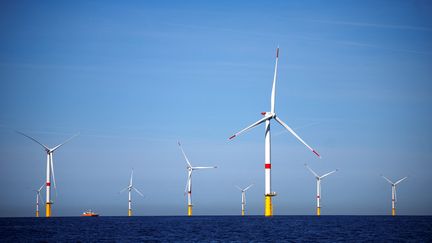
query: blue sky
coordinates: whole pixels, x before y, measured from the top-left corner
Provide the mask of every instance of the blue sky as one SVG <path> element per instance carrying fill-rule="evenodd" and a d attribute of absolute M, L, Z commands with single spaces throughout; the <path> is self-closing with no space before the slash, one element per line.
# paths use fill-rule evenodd
<path fill-rule="evenodd" d="M 276 113 L 323 156 L 319 160 L 277 124 L 272 124 L 272 187 L 279 195 L 274 198 L 275 214 L 313 214 L 315 209 L 315 180 L 303 165 L 307 163 L 320 174 L 339 168 L 338 172 L 323 180 L 322 214 L 390 214 L 390 185 L 381 178 L 380 173 L 394 180 L 409 176 L 398 188 L 398 214 L 432 214 L 432 198 L 430 194 L 431 148 L 432 15 L 432 4 L 427 1 L 212 1 L 189 2 L 131 1 L 126 4 L 113 1 L 56 2 L 2 1 L 0 9 L 0 182 L 3 186 L 0 203 L 0 216 L 34 216 L 34 191 L 45 181 L 45 153 L 37 144 L 14 132 L 19 129 L 52 147 L 78 132 L 82 134 L 54 153 L 55 172 L 58 190 L 53 207 L 54 216 L 76 216 L 88 207 L 104 215 L 127 215 L 127 195 L 117 193 L 127 185 L 131 168 L 135 168 L 135 185 L 146 197 L 133 196 L 135 215 L 186 215 L 186 198 L 183 194 L 187 173 L 177 140 L 181 141 L 193 165 L 218 165 L 217 170 L 199 171 L 193 175 L 194 215 L 239 214 L 241 194 L 234 186 L 256 185 L 247 192 L 247 213 L 263 215 L 264 187 L 264 127 L 260 126 L 233 141 L 226 139 L 232 134 L 260 118 L 260 112 L 269 110 L 276 46 L 280 46 L 279 72 L 277 86 Z"/>

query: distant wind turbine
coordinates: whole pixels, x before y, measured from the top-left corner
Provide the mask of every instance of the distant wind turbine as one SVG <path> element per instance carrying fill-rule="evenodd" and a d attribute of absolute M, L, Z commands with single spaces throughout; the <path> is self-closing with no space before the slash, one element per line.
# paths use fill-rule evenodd
<path fill-rule="evenodd" d="M 185 195 L 187 192 L 188 198 L 188 216 L 192 216 L 192 205 L 193 207 L 192 200 L 192 195 L 191 197 L 192 191 L 191 192 L 192 185 L 192 181 L 191 183 L 192 177 L 192 172 L 195 170 L 206 169 L 210 169 L 217 168 L 217 166 L 205 167 L 192 166 L 183 149 L 180 142 L 178 142 L 178 144 L 184 157 L 187 164 L 186 168 L 188 173 L 188 176 L 185 188 Z"/>
<path fill-rule="evenodd" d="M 228 139 L 232 139 L 241 134 L 255 127 L 264 122 L 265 122 L 265 216 L 272 216 L 273 212 L 272 197 L 277 195 L 271 189 L 271 147 L 270 124 L 270 120 L 274 119 L 287 130 L 302 143 L 317 156 L 320 157 L 317 151 L 316 151 L 305 142 L 286 124 L 276 115 L 275 110 L 276 81 L 277 74 L 279 46 L 276 51 L 276 61 L 275 66 L 273 83 L 271 97 L 271 103 L 270 112 L 263 112 L 261 113 L 264 117 L 256 122 L 247 127 L 233 135 Z"/>
<path fill-rule="evenodd" d="M 121 193 L 127 189 L 128 191 L 128 216 L 132 216 L 132 204 L 131 191 L 134 190 L 141 196 L 144 197 L 144 196 L 138 189 L 133 186 L 133 168 L 132 170 L 130 180 L 130 182 L 128 186 L 120 191 L 120 193 Z"/>
<path fill-rule="evenodd" d="M 245 214 L 246 199 L 245 192 L 253 186 L 253 184 L 250 185 L 243 189 L 238 186 L 236 186 L 241 192 L 242 193 L 241 210 L 241 215 L 244 216 Z"/>
<path fill-rule="evenodd" d="M 40 193 L 43 188 L 46 185 L 44 184 L 37 190 L 35 190 L 36 194 L 36 217 L 39 217 L 39 200 L 42 200 L 41 197 Z"/>
<path fill-rule="evenodd" d="M 337 169 L 333 171 L 327 173 L 321 176 L 320 176 L 315 172 L 306 164 L 305 165 L 309 170 L 315 177 L 317 181 L 317 197 L 316 195 L 317 203 L 317 208 L 316 212 L 317 216 L 320 216 L 321 212 L 321 207 L 320 203 L 321 197 L 321 180 L 326 177 L 335 172 L 338 171 Z"/>
<path fill-rule="evenodd" d="M 392 216 L 395 216 L 396 214 L 396 210 L 395 205 L 397 200 L 396 189 L 396 185 L 398 184 L 407 178 L 408 177 L 405 177 L 399 180 L 394 183 L 386 177 L 382 175 L 381 175 L 385 180 L 391 184 L 392 188 Z"/>
<path fill-rule="evenodd" d="M 32 137 L 21 132 L 17 131 L 16 132 L 32 140 L 42 146 L 47 154 L 47 158 L 46 179 L 46 217 L 51 217 L 51 204 L 52 206 L 53 202 L 51 199 L 51 172 L 53 181 L 54 189 L 56 189 L 55 177 L 53 163 L 53 154 L 55 150 L 56 150 L 75 137 L 79 135 L 80 134 L 76 134 L 71 137 L 64 142 L 52 148 L 50 148 L 40 142 Z"/>

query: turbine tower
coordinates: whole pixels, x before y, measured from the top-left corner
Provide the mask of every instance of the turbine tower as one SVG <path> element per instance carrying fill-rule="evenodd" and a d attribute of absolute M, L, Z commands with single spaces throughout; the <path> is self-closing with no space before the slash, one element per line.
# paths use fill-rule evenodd
<path fill-rule="evenodd" d="M 41 196 L 40 193 L 43 188 L 45 185 L 43 184 L 38 190 L 34 190 L 36 191 L 36 217 L 39 217 L 39 200 L 41 200 Z"/>
<path fill-rule="evenodd" d="M 320 157 L 320 155 L 297 135 L 294 131 L 277 116 L 275 112 L 275 106 L 276 84 L 278 62 L 279 46 L 276 51 L 276 59 L 272 89 L 271 98 L 271 103 L 270 112 L 263 112 L 261 113 L 264 117 L 256 122 L 247 127 L 233 135 L 228 139 L 232 139 L 241 134 L 265 122 L 265 216 L 272 216 L 273 212 L 272 197 L 277 195 L 271 189 L 271 145 L 270 126 L 270 122 L 273 118 L 281 125 L 286 129 L 317 156 Z"/>
<path fill-rule="evenodd" d="M 71 137 L 64 142 L 52 148 L 50 148 L 30 136 L 18 131 L 15 131 L 18 133 L 32 140 L 42 146 L 47 154 L 47 158 L 46 177 L 46 217 L 51 217 L 52 212 L 51 210 L 51 206 L 53 203 L 51 199 L 51 173 L 52 175 L 54 189 L 56 189 L 55 177 L 53 163 L 53 154 L 55 150 L 56 150 L 79 134 L 76 134 Z"/>
<path fill-rule="evenodd" d="M 408 177 L 405 177 L 399 180 L 394 183 L 386 177 L 382 175 L 382 176 L 385 180 L 391 184 L 392 188 L 392 216 L 396 216 L 396 210 L 395 205 L 397 200 L 396 189 L 396 185 L 398 184 L 407 178 Z"/>
<path fill-rule="evenodd" d="M 128 186 L 120 191 L 120 193 L 121 193 L 127 189 L 128 191 L 128 216 L 132 216 L 132 204 L 131 191 L 134 190 L 141 196 L 144 197 L 144 195 L 137 189 L 133 186 L 133 168 L 132 170 L 130 180 L 130 182 Z"/>
<path fill-rule="evenodd" d="M 191 192 L 192 185 L 192 181 L 191 183 L 192 177 L 192 172 L 195 170 L 206 169 L 210 169 L 217 168 L 217 166 L 205 167 L 192 166 L 183 149 L 180 142 L 178 142 L 178 144 L 181 150 L 187 164 L 186 169 L 187 167 L 188 177 L 185 188 L 185 195 L 187 192 L 188 198 L 188 216 L 192 216 L 192 190 Z"/>
<path fill-rule="evenodd" d="M 317 208 L 316 212 L 317 216 L 320 216 L 321 212 L 320 199 L 321 201 L 321 180 L 326 177 L 335 172 L 338 171 L 337 169 L 333 171 L 327 173 L 321 176 L 320 176 L 316 173 L 306 164 L 305 165 L 309 170 L 315 177 L 317 181 Z"/>
<path fill-rule="evenodd" d="M 245 214 L 246 199 L 245 192 L 253 186 L 253 184 L 252 184 L 247 187 L 243 189 L 238 186 L 235 186 L 241 191 L 242 195 L 242 199 L 241 210 L 241 215 L 244 216 Z"/>

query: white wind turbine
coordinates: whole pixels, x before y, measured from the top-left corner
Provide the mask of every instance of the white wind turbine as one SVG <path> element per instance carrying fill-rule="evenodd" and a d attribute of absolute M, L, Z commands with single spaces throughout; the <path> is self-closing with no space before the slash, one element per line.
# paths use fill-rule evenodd
<path fill-rule="evenodd" d="M 243 189 L 238 186 L 235 186 L 241 191 L 242 195 L 242 199 L 241 210 L 241 215 L 244 216 L 245 214 L 246 199 L 245 192 L 253 186 L 253 184 L 252 184 L 247 187 Z"/>
<path fill-rule="evenodd" d="M 187 164 L 188 177 L 185 188 L 185 195 L 187 192 L 188 198 L 188 216 L 192 216 L 192 198 L 191 193 L 192 181 L 191 183 L 192 177 L 192 172 L 195 170 L 206 169 L 210 169 L 217 168 L 217 166 L 206 167 L 192 166 L 183 149 L 180 142 L 178 142 L 178 144 L 181 150 Z"/>
<path fill-rule="evenodd" d="M 396 210 L 395 205 L 397 200 L 396 189 L 396 185 L 398 184 L 407 178 L 408 177 L 405 177 L 399 180 L 394 183 L 386 177 L 382 175 L 381 175 L 385 180 L 391 184 L 392 188 L 392 216 L 395 216 L 396 214 Z"/>
<path fill-rule="evenodd" d="M 317 197 L 316 195 L 317 201 L 317 208 L 316 212 L 317 216 L 320 216 L 321 208 L 320 202 L 321 198 L 321 180 L 326 177 L 335 172 L 338 171 L 337 169 L 333 171 L 327 173 L 321 176 L 320 176 L 316 173 L 306 164 L 305 165 L 309 170 L 315 177 L 317 181 Z"/>
<path fill-rule="evenodd" d="M 69 141 L 75 137 L 79 135 L 80 134 L 76 134 L 71 137 L 64 142 L 52 148 L 50 148 L 30 136 L 18 131 L 15 131 L 18 133 L 32 140 L 42 146 L 47 154 L 47 158 L 46 177 L 46 217 L 51 217 L 51 204 L 53 204 L 53 202 L 51 199 L 51 173 L 52 175 L 54 189 L 56 189 L 55 177 L 53 163 L 53 154 L 55 150 L 56 150 Z"/>
<path fill-rule="evenodd" d="M 130 180 L 130 182 L 128 186 L 120 191 L 120 193 L 121 193 L 127 189 L 128 191 L 128 216 L 132 216 L 132 204 L 131 191 L 134 190 L 141 196 L 144 197 L 144 196 L 138 189 L 133 186 L 133 168 L 132 170 Z"/>
<path fill-rule="evenodd" d="M 279 48 L 277 48 L 276 55 L 276 59 L 274 75 L 271 97 L 271 103 L 270 112 L 263 112 L 261 113 L 264 117 L 256 122 L 247 127 L 233 135 L 228 139 L 232 139 L 241 134 L 265 122 L 265 216 L 272 216 L 273 214 L 272 197 L 277 194 L 271 190 L 271 147 L 270 124 L 270 120 L 274 119 L 287 130 L 317 156 L 320 157 L 320 155 L 297 135 L 294 131 L 277 116 L 275 112 L 276 81 L 277 75 L 278 60 Z"/>
<path fill-rule="evenodd" d="M 38 190 L 34 190 L 36 191 L 36 217 L 39 217 L 39 200 L 42 200 L 41 197 L 40 193 L 43 188 L 45 185 L 44 183 Z"/>

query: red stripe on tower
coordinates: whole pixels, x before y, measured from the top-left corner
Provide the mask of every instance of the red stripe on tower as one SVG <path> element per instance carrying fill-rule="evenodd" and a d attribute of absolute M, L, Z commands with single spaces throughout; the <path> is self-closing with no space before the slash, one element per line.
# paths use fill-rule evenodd
<path fill-rule="evenodd" d="M 271 169 L 271 164 L 265 164 L 265 169 Z"/>
<path fill-rule="evenodd" d="M 50 182 L 48 182 L 47 181 L 46 186 L 50 186 Z"/>

